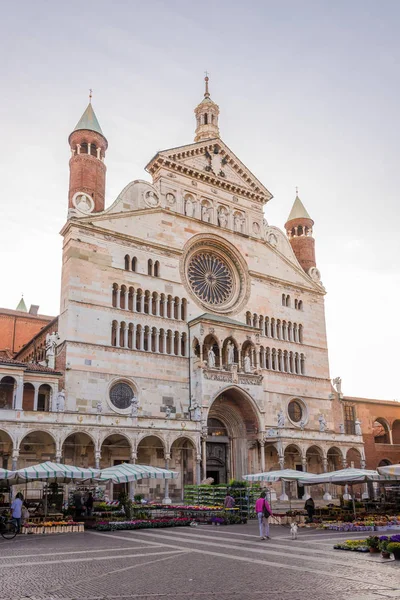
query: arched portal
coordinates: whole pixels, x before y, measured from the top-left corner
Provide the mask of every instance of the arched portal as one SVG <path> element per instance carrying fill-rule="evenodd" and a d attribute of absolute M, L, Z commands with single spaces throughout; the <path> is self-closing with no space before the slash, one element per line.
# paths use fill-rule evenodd
<path fill-rule="evenodd" d="M 208 432 L 206 444 L 206 465 L 203 464 L 203 474 L 214 479 L 214 483 L 227 483 L 231 478 L 241 479 L 243 475 L 254 471 L 258 466 L 259 462 L 258 453 L 257 434 L 260 428 L 258 410 L 249 395 L 239 388 L 234 387 L 225 390 L 216 397 L 209 410 L 207 424 Z"/>
<path fill-rule="evenodd" d="M 196 449 L 192 440 L 186 437 L 180 437 L 173 442 L 171 446 L 171 456 L 170 467 L 176 469 L 180 474 L 178 480 L 174 480 L 170 482 L 170 497 L 174 496 L 176 500 L 183 501 L 185 485 L 192 485 L 196 483 Z"/>
<path fill-rule="evenodd" d="M 22 468 L 26 467 L 47 461 L 55 461 L 56 449 L 56 445 L 54 439 L 50 433 L 43 431 L 33 431 L 25 436 L 22 440 L 20 444 L 18 464 L 18 468 Z"/>
<path fill-rule="evenodd" d="M 11 376 L 5 376 L 0 379 L 0 409 L 12 409 L 14 405 L 17 381 Z"/>
<path fill-rule="evenodd" d="M 129 463 L 131 458 L 131 446 L 129 440 L 124 435 L 118 434 L 111 434 L 104 439 L 101 448 L 101 460 L 100 464 L 101 468 L 105 468 L 123 463 Z M 114 500 L 118 499 L 120 492 L 127 490 L 127 486 L 124 484 L 112 484 L 110 487 L 110 494 L 112 499 Z"/>

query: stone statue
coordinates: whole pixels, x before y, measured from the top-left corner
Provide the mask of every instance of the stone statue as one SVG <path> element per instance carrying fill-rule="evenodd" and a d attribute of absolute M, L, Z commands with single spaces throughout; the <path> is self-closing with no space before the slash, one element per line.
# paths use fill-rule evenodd
<path fill-rule="evenodd" d="M 319 422 L 320 432 L 325 432 L 327 427 L 327 423 L 323 415 L 320 415 L 318 419 Z"/>
<path fill-rule="evenodd" d="M 357 436 L 361 436 L 362 435 L 361 424 L 360 420 L 357 419 L 355 422 L 355 433 Z"/>
<path fill-rule="evenodd" d="M 151 207 L 156 207 L 158 204 L 158 198 L 153 190 L 149 190 L 146 194 L 146 204 Z"/>
<path fill-rule="evenodd" d="M 55 367 L 55 353 L 58 340 L 59 340 L 59 336 L 57 332 L 53 332 L 50 334 L 49 332 L 46 336 L 46 359 L 48 367 L 54 369 Z"/>
<path fill-rule="evenodd" d="M 208 352 L 208 359 L 207 364 L 208 368 L 215 368 L 215 354 L 212 347 L 211 347 Z"/>
<path fill-rule="evenodd" d="M 175 202 L 175 198 L 174 194 L 173 194 L 169 192 L 169 193 L 166 194 L 166 199 L 169 205 L 173 205 Z"/>
<path fill-rule="evenodd" d="M 342 381 L 340 377 L 336 377 L 336 378 L 332 380 L 333 385 L 335 388 L 337 393 L 340 394 L 342 393 L 342 391 L 341 387 Z"/>
<path fill-rule="evenodd" d="M 172 408 L 169 406 L 167 406 L 165 412 L 166 417 L 169 418 L 171 416 L 172 412 Z"/>
<path fill-rule="evenodd" d="M 77 206 L 78 209 L 83 212 L 89 212 L 91 209 L 91 204 L 89 200 L 86 195 L 82 194 L 79 198 Z"/>
<path fill-rule="evenodd" d="M 340 434 L 345 434 L 345 428 L 343 423 L 342 422 L 339 426 L 339 430 Z"/>
<path fill-rule="evenodd" d="M 300 422 L 300 429 L 303 430 L 304 430 L 305 426 L 305 421 L 302 419 Z"/>
<path fill-rule="evenodd" d="M 278 413 L 278 427 L 282 428 L 283 427 L 285 426 L 285 418 L 284 414 L 282 410 L 281 409 Z"/>
<path fill-rule="evenodd" d="M 192 417 L 194 421 L 201 421 L 201 408 L 199 404 L 198 404 L 196 400 L 192 405 L 191 411 L 192 413 Z"/>
<path fill-rule="evenodd" d="M 102 413 L 102 403 L 100 402 L 98 402 L 96 406 L 97 410 L 97 413 L 100 414 Z"/>
<path fill-rule="evenodd" d="M 248 351 L 245 355 L 244 358 L 244 372 L 246 373 L 250 373 L 251 371 L 251 359 Z"/>
<path fill-rule="evenodd" d="M 210 212 L 209 208 L 205 205 L 203 205 L 202 208 L 202 220 L 205 222 L 210 222 Z"/>
<path fill-rule="evenodd" d="M 137 397 L 133 396 L 131 400 L 131 417 L 133 417 L 134 418 L 138 416 L 139 406 L 139 401 Z"/>
<path fill-rule="evenodd" d="M 224 209 L 220 209 L 218 213 L 218 223 L 220 227 L 225 227 L 227 223 L 227 215 Z"/>
<path fill-rule="evenodd" d="M 229 366 L 233 364 L 234 364 L 234 344 L 230 341 L 229 340 L 226 347 L 227 357 L 227 365 Z"/>
<path fill-rule="evenodd" d="M 63 389 L 57 394 L 56 399 L 56 412 L 64 412 L 65 408 L 65 390 Z"/>
<path fill-rule="evenodd" d="M 193 216 L 194 206 L 193 202 L 191 198 L 192 197 L 188 197 L 185 202 L 185 212 L 186 216 L 192 217 Z"/>

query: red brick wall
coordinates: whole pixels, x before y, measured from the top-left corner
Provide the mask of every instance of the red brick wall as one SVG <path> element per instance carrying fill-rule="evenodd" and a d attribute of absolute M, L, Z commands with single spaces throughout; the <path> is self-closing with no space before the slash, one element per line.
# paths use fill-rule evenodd
<path fill-rule="evenodd" d="M 293 250 L 302 268 L 307 272 L 309 268 L 316 266 L 315 253 L 315 241 L 313 237 L 301 235 L 303 236 L 294 236 L 289 239 Z M 286 231 L 290 230 L 294 227 L 302 226 L 312 229 L 313 223 L 312 219 L 293 219 L 285 224 Z"/>
<path fill-rule="evenodd" d="M 41 318 L 36 316 L 15 311 L 16 314 L 12 314 L 10 310 L 11 314 L 5 313 L 0 313 L 0 350 L 9 349 L 13 354 L 17 352 L 34 336 L 45 326 L 51 321 L 52 317 L 45 317 Z"/>
<path fill-rule="evenodd" d="M 101 160 L 94 156 L 87 154 L 74 154 L 70 160 L 69 206 L 69 208 L 74 208 L 72 201 L 74 194 L 78 192 L 88 193 L 93 199 L 95 204 L 94 212 L 104 211 L 105 201 L 106 166 Z M 70 136 L 70 144 L 72 149 L 76 148 L 77 144 L 92 143 L 101 148 L 101 154 L 103 157 L 107 146 L 105 139 L 100 135 L 96 133 L 83 130 L 75 132 Z"/>

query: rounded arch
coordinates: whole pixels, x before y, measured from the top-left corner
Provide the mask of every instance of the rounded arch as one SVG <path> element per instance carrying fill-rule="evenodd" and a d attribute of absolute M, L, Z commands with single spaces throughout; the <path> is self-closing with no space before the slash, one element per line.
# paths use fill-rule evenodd
<path fill-rule="evenodd" d="M 105 432 L 101 438 L 99 440 L 99 448 L 101 448 L 104 444 L 104 443 L 107 439 L 116 437 L 117 438 L 116 443 L 118 443 L 122 439 L 126 441 L 128 446 L 132 451 L 133 447 L 132 441 L 126 433 L 119 431 L 117 432 L 112 432 L 114 433 L 106 432 Z"/>
<path fill-rule="evenodd" d="M 252 396 L 245 390 L 238 386 L 234 385 L 228 385 L 217 393 L 215 395 L 211 403 L 207 415 L 207 419 L 209 416 L 212 408 L 215 403 L 221 396 L 225 396 L 232 392 L 236 396 L 242 396 L 250 405 L 255 418 L 257 431 L 261 431 L 263 427 L 260 410 L 256 402 Z"/>
<path fill-rule="evenodd" d="M 322 448 L 315 444 L 308 447 L 306 451 L 307 471 L 318 474 L 323 472 L 324 458 L 324 453 Z"/>
<path fill-rule="evenodd" d="M 392 428 L 392 440 L 393 444 L 399 444 L 400 446 L 400 419 L 396 419 L 393 423 Z"/>
<path fill-rule="evenodd" d="M 356 448 L 349 448 L 346 453 L 346 462 L 348 467 L 361 468 L 361 464 L 362 458 L 361 452 Z"/>
<path fill-rule="evenodd" d="M 155 438 L 160 442 L 161 446 L 165 451 L 167 450 L 167 446 L 166 442 L 160 434 L 156 432 L 145 432 L 138 437 L 137 442 L 137 449 L 139 449 L 140 444 L 147 438 Z"/>
<path fill-rule="evenodd" d="M 15 441 L 11 435 L 7 432 L 0 429 L 0 465 L 5 468 L 11 469 L 12 465 L 11 461 L 12 459 L 12 452 L 14 448 Z"/>
<path fill-rule="evenodd" d="M 343 468 L 343 464 L 345 459 L 344 455 L 340 448 L 335 446 L 333 446 L 328 449 L 327 454 L 327 463 L 328 471 L 335 471 Z"/>
<path fill-rule="evenodd" d="M 12 409 L 14 405 L 14 400 L 15 392 L 17 384 L 17 380 L 13 377 L 8 375 L 0 376 L 0 409 Z"/>
<path fill-rule="evenodd" d="M 73 429 L 66 433 L 60 441 L 60 446 L 61 448 L 69 437 L 72 436 L 79 434 L 82 434 L 88 437 L 95 447 L 97 446 L 97 442 L 93 434 L 85 430 L 77 429 Z"/>
<path fill-rule="evenodd" d="M 29 431 L 24 432 L 24 435 L 19 444 L 19 462 L 18 466 L 21 468 L 29 465 L 41 463 L 49 460 L 54 461 L 56 457 L 57 447 L 57 441 L 53 434 L 48 431 L 44 431 L 41 429 L 32 429 Z"/>
<path fill-rule="evenodd" d="M 34 434 L 41 434 L 50 438 L 56 447 L 57 445 L 57 441 L 54 435 L 49 431 L 45 431 L 41 429 L 39 429 L 31 428 L 31 429 L 24 431 L 23 436 L 21 439 L 19 444 L 21 448 L 22 443 L 26 443 L 26 438 L 31 435 Z"/>
<path fill-rule="evenodd" d="M 78 431 L 71 432 L 65 437 L 61 445 L 61 454 L 63 463 L 84 467 L 85 468 L 94 466 L 95 462 L 95 456 L 96 446 L 94 438 L 88 432 L 76 430 Z"/>
<path fill-rule="evenodd" d="M 389 432 L 390 430 L 389 423 L 383 417 L 377 417 L 374 422 L 372 428 L 375 444 L 390 444 L 390 436 Z"/>

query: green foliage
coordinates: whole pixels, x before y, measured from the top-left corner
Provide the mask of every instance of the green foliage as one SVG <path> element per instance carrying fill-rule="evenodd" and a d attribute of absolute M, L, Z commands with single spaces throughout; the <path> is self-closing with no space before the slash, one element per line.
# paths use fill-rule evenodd
<path fill-rule="evenodd" d="M 125 512 L 126 519 L 129 520 L 132 518 L 132 502 L 129 498 L 128 494 L 124 491 L 121 491 L 118 497 L 118 499 Z"/>
<path fill-rule="evenodd" d="M 378 536 L 369 536 L 365 541 L 367 546 L 370 548 L 374 548 L 378 549 L 380 544 Z"/>
<path fill-rule="evenodd" d="M 137 503 L 141 503 L 141 502 L 144 498 L 144 494 L 135 494 L 134 497 L 134 502 Z"/>

